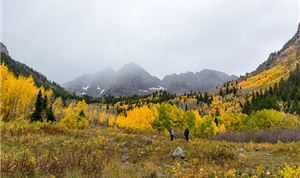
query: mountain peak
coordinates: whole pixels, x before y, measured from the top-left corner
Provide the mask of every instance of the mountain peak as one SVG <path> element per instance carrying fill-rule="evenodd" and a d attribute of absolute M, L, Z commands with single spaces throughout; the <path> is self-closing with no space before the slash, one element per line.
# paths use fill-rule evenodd
<path fill-rule="evenodd" d="M 134 63 L 130 63 L 126 64 L 120 69 L 119 70 L 120 73 L 129 73 L 136 74 L 141 73 L 145 73 L 149 74 L 148 73 L 145 69 L 138 65 Z"/>
<path fill-rule="evenodd" d="M 220 71 L 209 69 L 204 69 L 199 72 L 218 72 L 219 74 Z M 223 72 L 222 71 L 222 73 L 223 73 Z"/>
<path fill-rule="evenodd" d="M 128 68 L 126 67 L 131 68 L 142 68 L 142 67 L 135 63 L 131 62 L 126 64 L 121 68 Z"/>

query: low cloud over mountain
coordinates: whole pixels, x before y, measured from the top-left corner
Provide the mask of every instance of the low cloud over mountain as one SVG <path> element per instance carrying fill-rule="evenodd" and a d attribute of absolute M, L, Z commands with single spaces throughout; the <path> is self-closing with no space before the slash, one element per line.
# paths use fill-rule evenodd
<path fill-rule="evenodd" d="M 88 95 L 92 96 L 97 97 L 104 95 L 124 96 L 135 95 L 135 94 L 140 95 L 148 94 L 160 90 L 166 90 L 175 93 L 180 94 L 193 91 L 191 92 L 207 91 L 212 89 L 219 85 L 229 81 L 238 78 L 235 76 L 230 76 L 222 72 L 211 70 L 206 69 L 196 73 L 190 72 L 180 74 L 176 74 L 168 75 L 161 80 L 157 77 L 153 76 L 141 67 L 132 63 L 130 63 L 125 65 L 117 71 L 109 68 L 100 71 L 95 74 L 85 74 L 79 77 L 72 81 L 65 83 L 63 86 L 79 95 Z"/>

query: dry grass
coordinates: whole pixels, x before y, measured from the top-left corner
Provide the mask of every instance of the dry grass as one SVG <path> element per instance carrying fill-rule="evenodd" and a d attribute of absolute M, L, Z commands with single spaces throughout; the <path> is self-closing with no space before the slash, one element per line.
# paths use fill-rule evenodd
<path fill-rule="evenodd" d="M 181 139 L 177 139 L 173 142 L 169 141 L 167 136 L 154 133 L 134 132 L 111 129 L 92 128 L 80 131 L 78 130 L 66 130 L 54 125 L 47 125 L 34 130 L 28 128 L 23 131 L 18 130 L 18 134 L 15 134 L 13 130 L 1 129 L 1 177 L 48 177 L 52 176 L 59 177 L 204 177 L 213 176 L 226 177 L 242 175 L 248 177 L 255 175 L 260 176 L 278 176 L 278 171 L 286 163 L 295 166 L 300 166 L 300 147 L 299 143 L 279 143 L 275 144 L 265 143 L 233 143 L 222 141 L 211 141 L 204 139 L 197 139 L 191 138 L 191 142 L 187 143 Z M 186 159 L 174 158 L 171 155 L 172 151 L 180 145 L 186 152 Z M 121 159 L 127 149 L 128 159 L 125 161 Z M 263 148 L 258 151 L 257 148 Z"/>

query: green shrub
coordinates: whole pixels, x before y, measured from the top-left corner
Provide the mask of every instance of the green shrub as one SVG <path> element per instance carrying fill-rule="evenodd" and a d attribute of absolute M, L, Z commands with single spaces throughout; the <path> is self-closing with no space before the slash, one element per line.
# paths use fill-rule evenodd
<path fill-rule="evenodd" d="M 253 112 L 252 112 L 250 116 L 247 117 L 246 122 L 246 126 L 249 128 L 265 129 L 280 128 L 292 128 L 297 126 L 298 124 L 299 126 L 299 120 L 297 116 L 290 115 L 283 112 L 273 110 L 273 109 L 268 110 L 264 109 L 264 110 Z"/>
<path fill-rule="evenodd" d="M 185 127 L 186 127 L 186 119 L 185 112 L 177 107 L 172 105 L 168 103 L 162 103 L 158 108 L 158 118 L 157 118 L 153 121 L 152 126 L 153 128 L 158 130 L 159 131 L 163 131 L 168 129 L 171 127 L 182 129 Z"/>
<path fill-rule="evenodd" d="M 222 115 L 222 119 L 224 122 L 225 127 L 227 130 L 231 130 L 238 131 L 242 129 L 244 126 L 245 128 L 245 124 L 247 116 L 246 114 L 234 113 L 224 113 L 226 114 Z"/>
<path fill-rule="evenodd" d="M 49 122 L 44 121 L 30 122 L 29 120 L 23 119 L 15 119 L 15 120 L 10 122 L 6 122 L 0 121 L 1 132 L 4 133 L 10 133 L 14 135 L 15 135 L 28 132 L 36 132 L 40 130 L 49 125 Z"/>
<path fill-rule="evenodd" d="M 205 116 L 201 118 L 201 122 L 196 124 L 193 130 L 193 135 L 197 136 L 198 137 L 207 137 L 213 135 L 217 133 L 218 129 L 214 121 L 214 118 L 210 116 Z"/>

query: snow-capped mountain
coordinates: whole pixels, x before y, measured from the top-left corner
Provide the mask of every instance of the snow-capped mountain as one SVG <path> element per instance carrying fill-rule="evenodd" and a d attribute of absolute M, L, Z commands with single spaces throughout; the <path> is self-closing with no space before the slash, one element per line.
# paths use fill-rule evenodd
<path fill-rule="evenodd" d="M 135 64 L 131 63 L 123 66 L 120 70 L 116 71 L 112 69 L 108 68 L 100 71 L 95 74 L 86 74 L 79 77 L 72 81 L 65 83 L 63 86 L 79 95 L 84 95 L 86 94 L 91 96 L 98 97 L 103 95 L 124 96 L 137 95 L 141 95 L 150 94 L 156 91 L 165 90 L 175 93 L 180 94 L 193 91 L 193 92 L 206 91 L 213 89 L 217 86 L 224 83 L 237 78 L 236 76 L 230 76 L 222 72 L 215 71 L 211 70 L 204 70 L 200 72 L 192 73 L 194 72 L 189 72 L 181 74 L 174 74 L 166 76 L 163 80 L 151 75 L 145 69 Z"/>
<path fill-rule="evenodd" d="M 63 86 L 79 95 L 83 95 L 86 94 L 91 96 L 98 97 L 104 95 L 124 96 L 133 95 L 138 94 L 136 95 L 141 95 L 150 93 L 155 91 L 165 89 L 161 85 L 161 80 L 158 78 L 149 74 L 146 70 L 135 64 L 131 63 L 123 66 L 120 70 L 116 71 L 110 68 L 102 70 L 93 75 L 91 74 L 86 74 L 77 78 L 74 80 L 63 84 Z"/>

